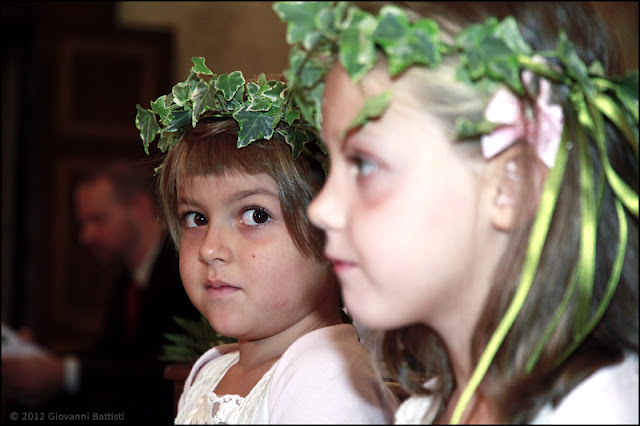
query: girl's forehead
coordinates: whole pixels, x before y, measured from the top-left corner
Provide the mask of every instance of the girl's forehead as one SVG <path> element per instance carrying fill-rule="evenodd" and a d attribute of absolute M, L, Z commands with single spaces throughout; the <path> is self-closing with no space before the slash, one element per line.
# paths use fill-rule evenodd
<path fill-rule="evenodd" d="M 178 185 L 177 192 L 178 198 L 189 198 L 198 192 L 200 196 L 209 194 L 213 198 L 223 198 L 229 201 L 252 195 L 257 195 L 273 197 L 279 199 L 279 190 L 277 182 L 271 177 L 265 173 L 257 174 L 247 174 L 240 172 L 229 172 L 222 174 L 217 174 L 197 175 L 185 177 L 181 185 Z"/>
<path fill-rule="evenodd" d="M 266 173 L 259 173 L 255 174 L 238 171 L 228 171 L 218 174 L 213 173 L 209 174 L 203 174 L 193 175 L 185 177 L 183 186 L 186 187 L 197 185 L 211 185 L 223 187 L 262 187 L 277 188 L 278 186 L 276 181 Z"/>

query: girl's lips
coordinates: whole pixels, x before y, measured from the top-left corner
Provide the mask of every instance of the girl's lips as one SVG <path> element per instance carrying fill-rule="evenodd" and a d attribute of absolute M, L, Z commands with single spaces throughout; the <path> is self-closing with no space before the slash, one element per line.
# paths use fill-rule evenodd
<path fill-rule="evenodd" d="M 330 257 L 326 258 L 331 262 L 334 272 L 337 274 L 343 273 L 355 267 L 357 265 L 353 262 L 345 261 Z"/>
<path fill-rule="evenodd" d="M 225 282 L 218 280 L 210 281 L 212 280 L 207 280 L 205 284 L 205 288 L 209 296 L 219 299 L 224 297 L 239 290 L 239 288 L 230 285 Z"/>

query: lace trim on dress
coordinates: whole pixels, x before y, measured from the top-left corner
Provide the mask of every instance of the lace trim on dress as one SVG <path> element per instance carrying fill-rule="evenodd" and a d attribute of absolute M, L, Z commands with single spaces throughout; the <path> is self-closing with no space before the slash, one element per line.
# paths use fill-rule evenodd
<path fill-rule="evenodd" d="M 218 396 L 213 391 L 228 369 L 238 361 L 239 356 L 238 352 L 232 352 L 217 358 L 203 365 L 184 397 L 184 405 L 178 412 L 174 424 L 202 424 L 223 423 L 244 424 L 251 423 L 254 416 L 263 399 L 268 391 L 270 382 L 278 362 L 277 360 L 266 374 L 262 377 L 245 398 L 235 395 L 226 395 Z"/>
<path fill-rule="evenodd" d="M 220 424 L 229 424 L 230 419 L 238 412 L 245 398 L 241 397 L 238 395 L 226 395 L 218 396 L 215 392 L 211 392 L 209 397 L 211 404 L 212 410 L 211 414 L 213 423 Z"/>

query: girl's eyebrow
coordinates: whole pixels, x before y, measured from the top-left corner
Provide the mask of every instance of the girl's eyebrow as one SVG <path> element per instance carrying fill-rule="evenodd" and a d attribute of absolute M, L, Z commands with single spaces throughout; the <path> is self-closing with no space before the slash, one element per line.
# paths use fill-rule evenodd
<path fill-rule="evenodd" d="M 232 194 L 227 198 L 227 202 L 232 203 L 250 197 L 254 195 L 264 195 L 269 197 L 278 198 L 279 200 L 279 194 L 275 193 L 269 189 L 261 187 L 251 189 L 239 191 Z"/>
<path fill-rule="evenodd" d="M 264 195 L 270 197 L 279 199 L 279 195 L 269 189 L 265 188 L 253 188 L 255 189 L 243 190 L 239 191 L 232 194 L 226 199 L 226 203 L 231 203 L 236 202 L 249 197 L 256 195 Z M 201 204 L 196 200 L 187 196 L 181 196 L 178 200 L 178 205 L 189 205 L 198 206 Z"/>
<path fill-rule="evenodd" d="M 178 205 L 196 205 L 198 204 L 197 201 L 189 197 L 185 196 L 181 196 L 177 201 L 178 201 Z"/>

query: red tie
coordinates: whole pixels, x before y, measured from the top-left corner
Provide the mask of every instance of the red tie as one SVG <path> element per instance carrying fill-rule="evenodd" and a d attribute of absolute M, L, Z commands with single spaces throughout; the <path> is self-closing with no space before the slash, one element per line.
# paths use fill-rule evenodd
<path fill-rule="evenodd" d="M 140 288 L 135 281 L 131 281 L 125 293 L 125 334 L 127 339 L 130 339 L 134 334 L 137 324 L 140 308 Z"/>

